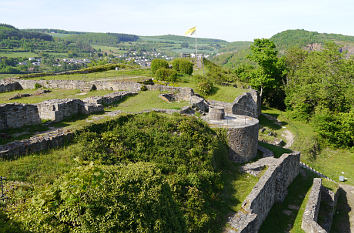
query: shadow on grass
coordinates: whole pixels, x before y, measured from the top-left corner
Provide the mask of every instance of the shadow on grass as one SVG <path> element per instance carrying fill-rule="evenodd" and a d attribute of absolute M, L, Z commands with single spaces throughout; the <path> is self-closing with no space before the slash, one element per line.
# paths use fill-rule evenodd
<path fill-rule="evenodd" d="M 215 161 L 215 166 L 218 172 L 220 172 L 222 180 L 224 185 L 223 190 L 221 197 L 222 201 L 220 202 L 218 207 L 219 213 L 217 219 L 217 224 L 213 228 L 211 232 L 223 232 L 223 229 L 227 222 L 229 216 L 235 212 L 230 208 L 239 204 L 244 200 L 239 200 L 233 195 L 236 191 L 233 183 L 240 177 L 239 165 L 229 160 L 228 156 L 229 148 L 225 145 L 217 151 L 214 161 Z"/>
<path fill-rule="evenodd" d="M 333 221 L 330 233 L 349 233 L 351 232 L 350 225 L 349 217 L 349 213 L 351 210 L 351 208 L 348 203 L 347 198 L 347 194 L 345 190 L 341 189 L 339 191 L 340 193 L 338 199 L 337 205 L 334 217 L 333 216 Z"/>
<path fill-rule="evenodd" d="M 275 203 L 269 213 L 262 225 L 259 232 L 262 233 L 267 233 L 288 232 L 293 228 L 298 230 L 294 232 L 301 232 L 301 222 L 302 216 L 297 217 L 299 214 L 302 215 L 303 210 L 299 210 L 304 200 L 307 193 L 311 188 L 314 177 L 310 174 L 306 172 L 306 176 L 298 175 L 296 178 L 288 188 L 288 194 L 285 199 L 282 203 Z"/>

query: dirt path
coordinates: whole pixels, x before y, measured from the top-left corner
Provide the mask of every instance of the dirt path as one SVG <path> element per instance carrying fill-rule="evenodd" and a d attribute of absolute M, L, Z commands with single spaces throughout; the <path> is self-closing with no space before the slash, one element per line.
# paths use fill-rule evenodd
<path fill-rule="evenodd" d="M 266 118 L 272 121 L 279 126 L 280 126 L 284 129 L 285 129 L 282 134 L 283 137 L 285 138 L 286 144 L 284 147 L 285 148 L 290 148 L 294 142 L 294 140 L 295 136 L 284 126 L 282 126 L 282 123 L 277 120 L 277 119 L 270 115 L 263 113 L 262 113 Z"/>

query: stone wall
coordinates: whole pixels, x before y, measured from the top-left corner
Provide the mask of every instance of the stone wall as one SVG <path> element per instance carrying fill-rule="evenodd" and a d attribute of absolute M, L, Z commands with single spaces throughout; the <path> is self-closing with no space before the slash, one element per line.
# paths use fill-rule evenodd
<path fill-rule="evenodd" d="M 279 159 L 275 159 L 273 164 L 269 164 L 268 169 L 258 182 L 242 204 L 241 210 L 229 218 L 228 226 L 225 232 L 234 233 L 256 233 L 267 216 L 274 203 L 283 201 L 287 193 L 287 188 L 299 173 L 300 152 L 296 152 L 291 154 L 283 154 Z"/>
<path fill-rule="evenodd" d="M 23 89 L 21 85 L 17 82 L 10 80 L 1 80 L 0 83 L 0 93 L 7 92 L 9 92 L 17 90 L 21 90 Z"/>
<path fill-rule="evenodd" d="M 225 113 L 230 114 L 232 114 L 232 110 L 233 104 L 231 103 L 223 102 L 221 101 L 209 100 L 209 102 L 211 106 L 220 107 L 224 108 L 225 112 Z"/>
<path fill-rule="evenodd" d="M 307 233 L 325 233 L 330 232 L 330 230 L 337 203 L 338 197 L 342 189 L 338 189 L 336 193 L 335 193 L 323 186 L 322 187 L 322 182 L 321 178 L 314 178 L 313 183 L 307 203 L 303 215 L 301 228 Z M 322 216 L 323 220 L 321 226 L 317 221 L 321 206 L 321 202 L 327 204 L 326 210 L 321 213 L 325 216 Z"/>
<path fill-rule="evenodd" d="M 318 215 L 320 207 L 321 197 L 321 192 L 322 180 L 319 178 L 314 178 L 313 183 L 309 197 L 306 205 L 305 210 L 303 215 L 301 228 L 306 232 L 311 233 L 326 233 L 326 232 L 317 222 Z"/>
<path fill-rule="evenodd" d="M 58 130 L 32 137 L 30 139 L 26 139 L 9 143 L 5 145 L 0 145 L 0 159 L 14 159 L 22 155 L 34 153 L 62 146 L 66 142 L 72 140 L 74 136 L 74 132 L 67 130 L 58 129 Z"/>
<path fill-rule="evenodd" d="M 15 79 L 11 82 L 15 83 L 18 82 L 19 86 L 24 89 L 31 89 L 35 88 L 36 83 L 46 88 L 61 89 L 78 89 L 86 91 L 93 90 L 100 90 L 127 91 L 136 92 L 140 90 L 143 84 L 138 83 L 134 82 L 120 81 L 92 81 L 88 82 L 80 80 L 35 80 L 19 79 Z M 157 90 L 163 92 L 168 92 L 173 93 L 178 101 L 190 101 L 190 97 L 194 95 L 193 89 L 185 87 L 175 87 L 160 85 L 145 85 L 148 90 Z"/>
<path fill-rule="evenodd" d="M 39 111 L 40 118 L 44 120 L 61 121 L 65 118 L 73 116 L 78 114 L 82 112 L 80 106 L 82 106 L 82 101 L 78 99 L 51 99 L 37 104 Z"/>
<path fill-rule="evenodd" d="M 261 109 L 260 104 L 260 99 L 256 91 L 251 90 L 250 92 L 247 92 L 237 97 L 232 104 L 232 113 L 238 115 L 245 115 L 257 118 L 259 117 Z"/>
<path fill-rule="evenodd" d="M 229 150 L 229 156 L 231 160 L 240 163 L 246 162 L 251 160 L 257 156 L 258 138 L 259 122 L 257 119 L 254 123 L 243 126 L 233 127 L 228 128 L 227 135 Z"/>
<path fill-rule="evenodd" d="M 105 105 L 111 105 L 115 103 L 128 96 L 130 96 L 138 94 L 137 92 L 131 92 L 124 91 L 120 92 L 116 92 L 112 93 L 102 96 L 98 96 L 90 97 L 83 99 L 83 102 L 87 103 L 91 103 Z"/>
<path fill-rule="evenodd" d="M 10 104 L 1 104 L 0 107 L 0 130 L 2 130 L 10 128 L 18 128 L 22 127 L 26 125 L 31 125 L 40 124 L 41 122 L 39 115 L 38 109 L 36 105 L 26 104 L 20 104 L 12 103 Z"/>

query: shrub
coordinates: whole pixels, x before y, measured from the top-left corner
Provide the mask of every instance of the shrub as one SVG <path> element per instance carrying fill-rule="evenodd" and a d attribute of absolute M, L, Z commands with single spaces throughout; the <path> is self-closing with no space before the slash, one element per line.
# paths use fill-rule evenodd
<path fill-rule="evenodd" d="M 175 82 L 177 79 L 177 72 L 174 70 L 166 68 L 161 68 L 156 71 L 155 75 L 157 79 L 157 80 L 164 81 Z"/>
<path fill-rule="evenodd" d="M 142 91 L 147 91 L 148 90 L 146 86 L 144 85 L 142 85 L 140 89 Z"/>
<path fill-rule="evenodd" d="M 177 58 L 172 61 L 172 65 L 173 69 L 180 73 L 185 74 L 191 75 L 193 72 L 193 68 L 194 64 L 189 60 L 185 58 Z"/>
<path fill-rule="evenodd" d="M 161 68 L 167 68 L 165 69 L 169 68 L 169 65 L 167 61 L 162 59 L 153 59 L 151 63 L 151 70 L 154 75 L 158 69 L 159 70 Z"/>
<path fill-rule="evenodd" d="M 214 87 L 212 82 L 207 80 L 203 80 L 198 83 L 198 89 L 201 93 L 201 94 L 205 95 L 209 95 L 212 94 L 213 90 Z"/>
<path fill-rule="evenodd" d="M 208 232 L 215 223 L 219 211 L 217 207 L 222 187 L 220 176 L 215 170 L 213 164 L 215 152 L 221 146 L 215 133 L 203 122 L 193 117 L 170 116 L 154 113 L 120 116 L 112 123 L 105 125 L 93 127 L 78 138 L 81 149 L 77 155 L 81 161 L 94 161 L 105 165 L 124 164 L 132 162 L 151 162 L 161 169 L 161 173 L 170 184 L 174 199 L 181 210 L 187 225 L 188 232 Z"/>
<path fill-rule="evenodd" d="M 40 84 L 38 82 L 37 84 L 36 82 L 34 86 L 36 90 L 37 89 L 44 87 Z"/>
<path fill-rule="evenodd" d="M 185 223 L 177 205 L 174 201 L 168 183 L 164 180 L 160 170 L 152 163 L 137 163 L 123 166 L 88 165 L 76 168 L 56 181 L 47 188 L 38 192 L 27 205 L 19 217 L 31 231 L 38 232 L 155 232 L 185 232 Z"/>

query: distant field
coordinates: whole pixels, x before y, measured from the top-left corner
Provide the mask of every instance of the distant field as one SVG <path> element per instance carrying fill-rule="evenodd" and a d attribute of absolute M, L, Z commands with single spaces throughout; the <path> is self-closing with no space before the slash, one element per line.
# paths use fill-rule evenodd
<path fill-rule="evenodd" d="M 111 93 L 114 91 L 104 90 L 90 91 L 83 95 L 77 95 L 81 93 L 83 93 L 79 90 L 56 89 L 51 89 L 51 92 L 35 96 L 25 97 L 23 97 L 19 99 L 10 100 L 8 99 L 15 96 L 18 94 L 33 94 L 37 92 L 39 90 L 33 89 L 28 89 L 24 90 L 20 90 L 11 92 L 0 93 L 0 103 L 25 103 L 29 104 L 38 103 L 46 100 L 53 99 L 59 99 L 70 98 L 81 99 L 93 96 L 100 96 Z"/>
<path fill-rule="evenodd" d="M 97 50 L 100 49 L 101 49 L 102 52 L 107 52 L 108 54 L 112 53 L 117 54 L 125 54 L 123 53 L 127 51 L 122 50 L 118 49 L 120 48 L 108 46 L 98 45 L 92 45 L 93 48 Z"/>
<path fill-rule="evenodd" d="M 0 57 L 8 57 L 12 58 L 23 57 L 29 58 L 30 57 L 37 57 L 38 55 L 38 54 L 31 52 L 0 52 Z"/>
<path fill-rule="evenodd" d="M 102 72 L 98 72 L 86 74 L 76 74 L 66 75 L 46 76 L 42 77 L 32 78 L 30 79 L 41 80 L 80 80 L 91 81 L 99 79 L 120 80 L 124 80 L 128 81 L 129 80 L 140 81 L 152 76 L 151 70 L 149 69 L 127 69 L 125 70 L 119 70 L 117 71 L 113 70 Z"/>

